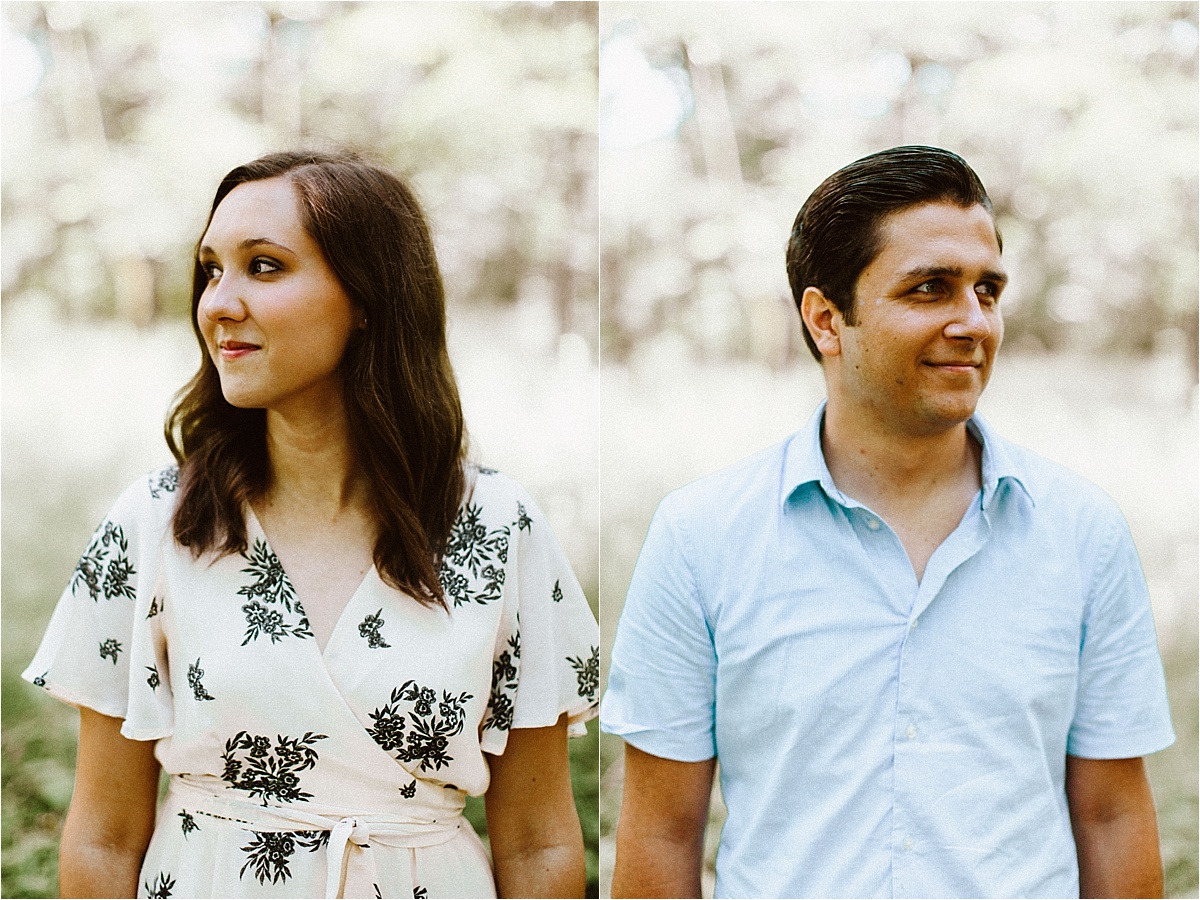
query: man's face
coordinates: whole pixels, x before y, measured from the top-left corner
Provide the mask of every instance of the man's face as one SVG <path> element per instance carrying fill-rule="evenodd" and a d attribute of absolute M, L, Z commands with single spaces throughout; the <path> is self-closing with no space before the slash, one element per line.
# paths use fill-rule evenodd
<path fill-rule="evenodd" d="M 883 250 L 860 274 L 855 285 L 854 326 L 842 325 L 837 375 L 844 400 L 884 425 L 906 434 L 936 434 L 969 419 L 987 382 L 1004 330 L 998 301 L 1006 279 L 992 216 L 981 206 L 966 208 L 940 202 L 918 205 L 890 215 L 882 224 Z"/>

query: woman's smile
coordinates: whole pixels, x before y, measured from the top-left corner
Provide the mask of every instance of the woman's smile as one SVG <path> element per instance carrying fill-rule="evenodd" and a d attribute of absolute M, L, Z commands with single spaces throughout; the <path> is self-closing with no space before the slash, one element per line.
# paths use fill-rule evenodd
<path fill-rule="evenodd" d="M 223 360 L 230 361 L 242 358 L 262 348 L 258 345 L 238 341 L 224 340 L 219 343 L 219 348 L 220 354 Z"/>

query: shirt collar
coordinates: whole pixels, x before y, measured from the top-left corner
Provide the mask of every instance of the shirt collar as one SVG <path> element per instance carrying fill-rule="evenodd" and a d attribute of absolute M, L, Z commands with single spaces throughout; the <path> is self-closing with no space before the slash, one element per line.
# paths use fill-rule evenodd
<path fill-rule="evenodd" d="M 819 484 L 827 496 L 847 506 L 859 504 L 842 494 L 835 486 L 825 461 L 821 444 L 821 431 L 827 400 L 822 400 L 802 430 L 792 436 L 786 449 L 780 489 L 780 504 L 784 505 L 801 486 L 814 482 Z M 1028 485 L 1029 476 L 1006 440 L 998 436 L 981 416 L 976 414 L 967 423 L 968 428 L 982 445 L 981 478 L 983 492 L 982 507 L 987 509 L 1003 481 L 1009 478 L 1021 488 L 1033 503 L 1034 499 Z"/>

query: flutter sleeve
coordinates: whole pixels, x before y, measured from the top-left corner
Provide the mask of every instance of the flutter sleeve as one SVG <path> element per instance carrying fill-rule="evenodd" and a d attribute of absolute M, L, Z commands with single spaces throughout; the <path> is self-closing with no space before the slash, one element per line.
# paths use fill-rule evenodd
<path fill-rule="evenodd" d="M 133 740 L 154 740 L 173 733 L 173 712 L 165 637 L 161 624 L 162 593 L 158 582 L 162 543 L 169 520 L 174 483 L 172 466 L 137 482 L 124 492 L 93 535 L 58 602 L 36 655 L 21 676 L 61 701 L 123 720 L 121 734 Z"/>
<path fill-rule="evenodd" d="M 540 510 L 530 496 L 509 480 L 506 501 L 510 506 L 509 553 L 505 568 L 505 603 L 493 655 L 492 685 L 481 738 L 483 751 L 502 754 L 510 729 L 552 726 L 565 712 L 571 736 L 586 734 L 586 722 L 597 715 L 599 675 L 599 633 L 596 619 L 562 549 Z M 480 478 L 481 487 L 492 479 Z"/>

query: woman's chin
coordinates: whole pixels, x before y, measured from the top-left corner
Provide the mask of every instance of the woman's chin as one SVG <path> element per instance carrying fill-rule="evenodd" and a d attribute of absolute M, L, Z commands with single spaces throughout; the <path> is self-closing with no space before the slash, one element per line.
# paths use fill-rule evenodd
<path fill-rule="evenodd" d="M 248 392 L 233 390 L 228 390 L 223 388 L 222 393 L 227 403 L 235 408 L 248 409 L 264 408 L 266 404 L 259 398 L 255 395 Z"/>

